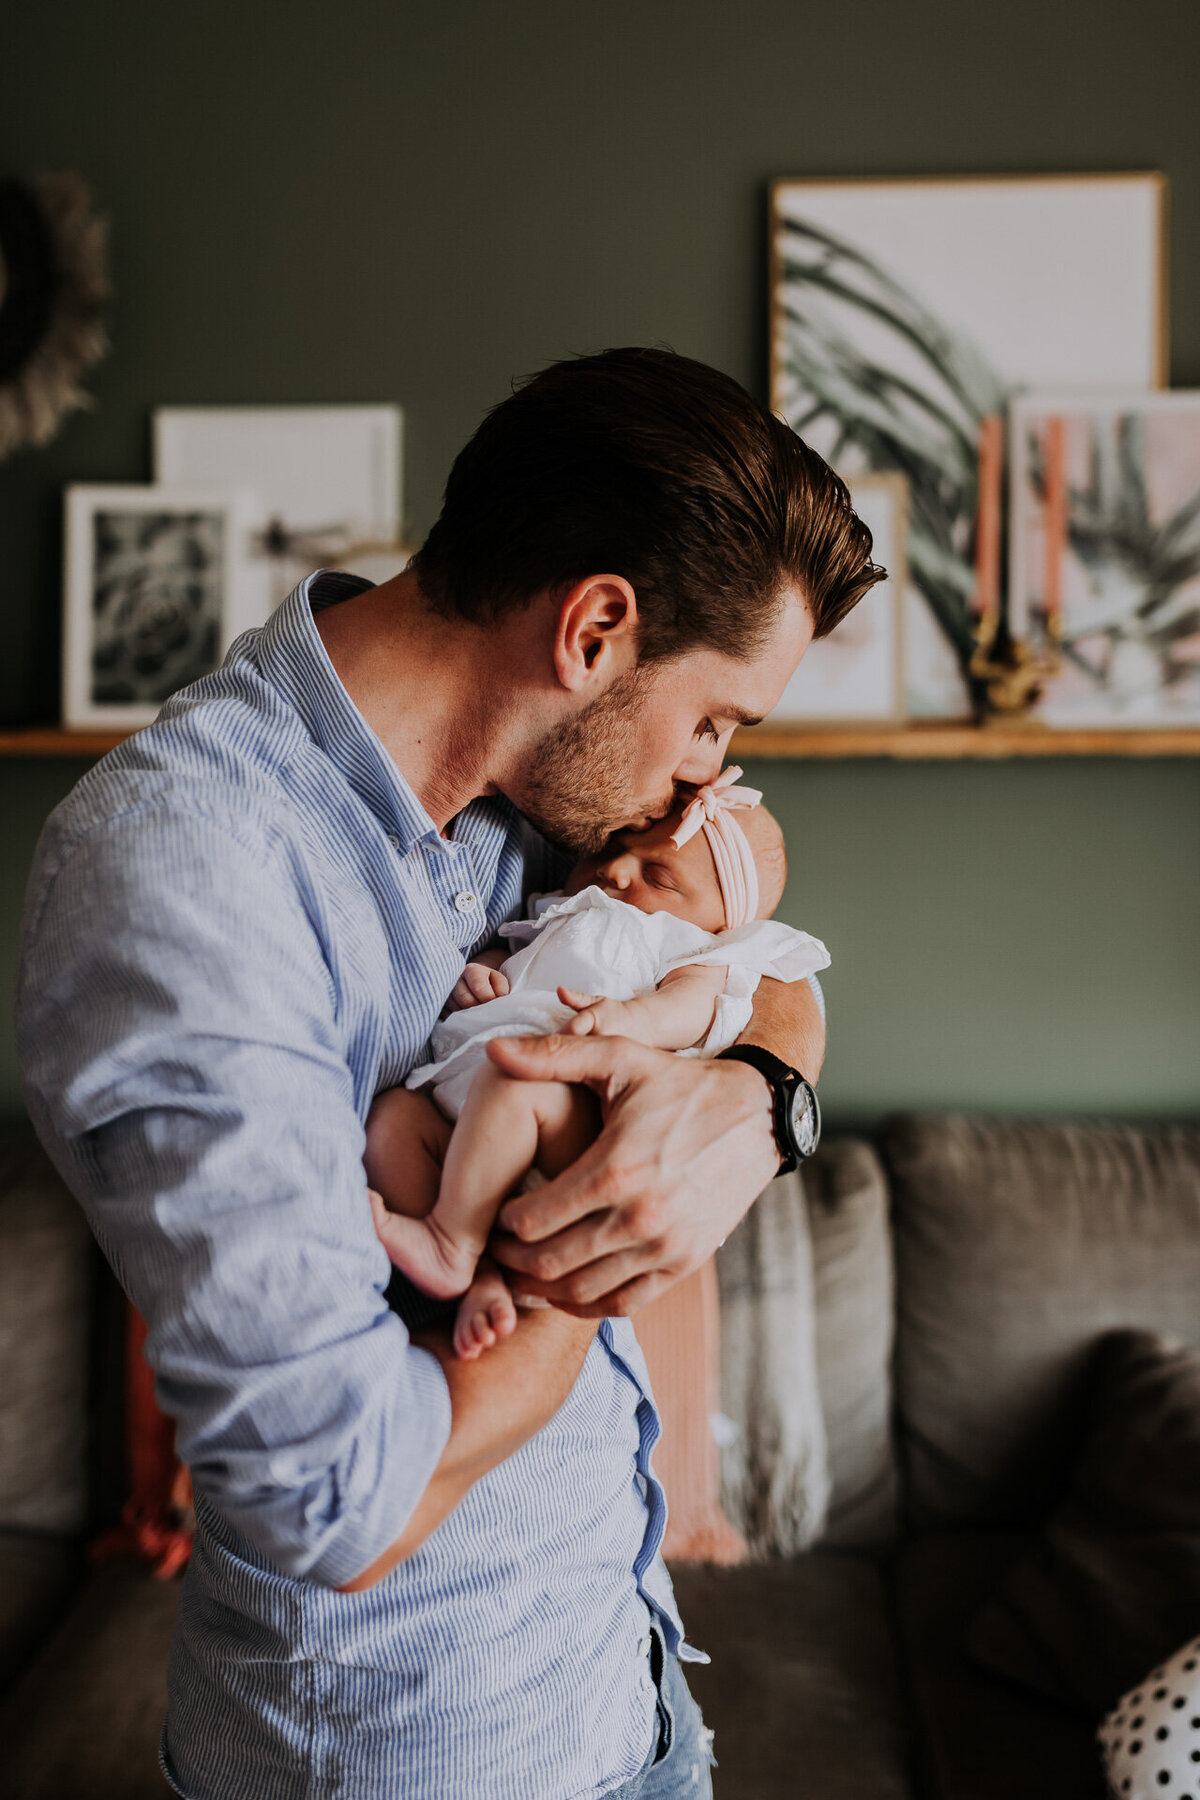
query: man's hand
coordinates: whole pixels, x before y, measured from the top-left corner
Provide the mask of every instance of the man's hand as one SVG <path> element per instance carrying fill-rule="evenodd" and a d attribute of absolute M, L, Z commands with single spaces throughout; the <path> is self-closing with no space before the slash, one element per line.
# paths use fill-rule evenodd
<path fill-rule="evenodd" d="M 756 1071 L 738 1062 L 686 1059 L 616 1037 L 564 1036 L 494 1039 L 488 1056 L 511 1075 L 584 1084 L 599 1095 L 604 1127 L 591 1148 L 555 1181 L 505 1204 L 492 1252 L 513 1273 L 513 1286 L 541 1295 L 584 1318 L 631 1313 L 709 1258 L 778 1170 L 770 1087 Z M 740 1041 L 762 1044 L 816 1082 L 824 1052 L 824 1030 L 817 1001 L 809 983 L 763 980 L 755 996 L 753 1016 Z"/>
<path fill-rule="evenodd" d="M 512 1272 L 515 1289 L 541 1295 L 582 1319 L 630 1313 L 707 1260 L 778 1170 L 779 1156 L 772 1129 L 772 1093 L 762 1076 L 742 1063 L 684 1058 L 618 1037 L 553 1035 L 544 1037 L 492 1039 L 487 1053 L 508 1075 L 586 1085 L 599 1097 L 604 1126 L 592 1146 L 555 1181 L 505 1203 L 490 1247 L 494 1257 Z"/>

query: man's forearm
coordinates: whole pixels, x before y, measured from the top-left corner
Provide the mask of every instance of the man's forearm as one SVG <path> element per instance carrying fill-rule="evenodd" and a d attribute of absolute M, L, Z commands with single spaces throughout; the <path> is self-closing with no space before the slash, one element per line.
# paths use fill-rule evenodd
<path fill-rule="evenodd" d="M 434 1328 L 413 1333 L 413 1342 L 437 1356 L 451 1393 L 451 1433 L 431 1479 L 399 1538 L 364 1572 L 340 1591 L 357 1592 L 373 1586 L 409 1555 L 447 1518 L 477 1480 L 516 1452 L 550 1420 L 566 1400 L 582 1366 L 596 1328 L 596 1322 L 578 1319 L 554 1309 L 523 1312 L 515 1334 L 472 1363 L 455 1358 L 447 1330 Z"/>
<path fill-rule="evenodd" d="M 772 979 L 763 979 L 754 995 L 753 1016 L 738 1041 L 758 1045 L 770 1050 L 815 1083 L 822 1065 L 825 1051 L 825 1029 L 817 999 L 808 980 L 785 983 Z"/>

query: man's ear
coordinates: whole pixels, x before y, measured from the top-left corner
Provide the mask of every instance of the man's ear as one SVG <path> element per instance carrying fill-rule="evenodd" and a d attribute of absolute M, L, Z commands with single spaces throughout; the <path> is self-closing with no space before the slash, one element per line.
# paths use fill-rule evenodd
<path fill-rule="evenodd" d="M 553 650 L 555 671 L 560 684 L 569 691 L 580 692 L 592 687 L 606 688 L 613 679 L 637 664 L 637 601 L 632 585 L 621 576 L 599 575 L 586 578 L 574 584 L 560 601 Z"/>

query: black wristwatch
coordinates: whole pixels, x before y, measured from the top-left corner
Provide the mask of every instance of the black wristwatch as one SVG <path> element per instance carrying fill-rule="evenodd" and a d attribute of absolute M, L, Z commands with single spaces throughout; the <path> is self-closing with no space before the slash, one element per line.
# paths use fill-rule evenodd
<path fill-rule="evenodd" d="M 773 1129 L 781 1157 L 778 1174 L 789 1172 L 814 1154 L 820 1139 L 821 1123 L 819 1103 L 813 1087 L 802 1075 L 768 1050 L 755 1045 L 735 1044 L 717 1053 L 719 1058 L 742 1061 L 759 1071 L 771 1086 L 773 1094 Z"/>

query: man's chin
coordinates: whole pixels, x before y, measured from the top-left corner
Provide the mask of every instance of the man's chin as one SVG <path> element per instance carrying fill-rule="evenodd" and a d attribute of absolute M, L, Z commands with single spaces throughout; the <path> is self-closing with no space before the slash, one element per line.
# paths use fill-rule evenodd
<path fill-rule="evenodd" d="M 673 791 L 667 798 L 640 809 L 626 809 L 618 816 L 602 822 L 592 816 L 581 819 L 569 805 L 552 809 L 543 796 L 540 804 L 526 795 L 523 803 L 517 802 L 525 816 L 548 839 L 580 858 L 597 855 L 619 831 L 637 832 L 647 830 L 670 813 L 677 799 Z"/>

